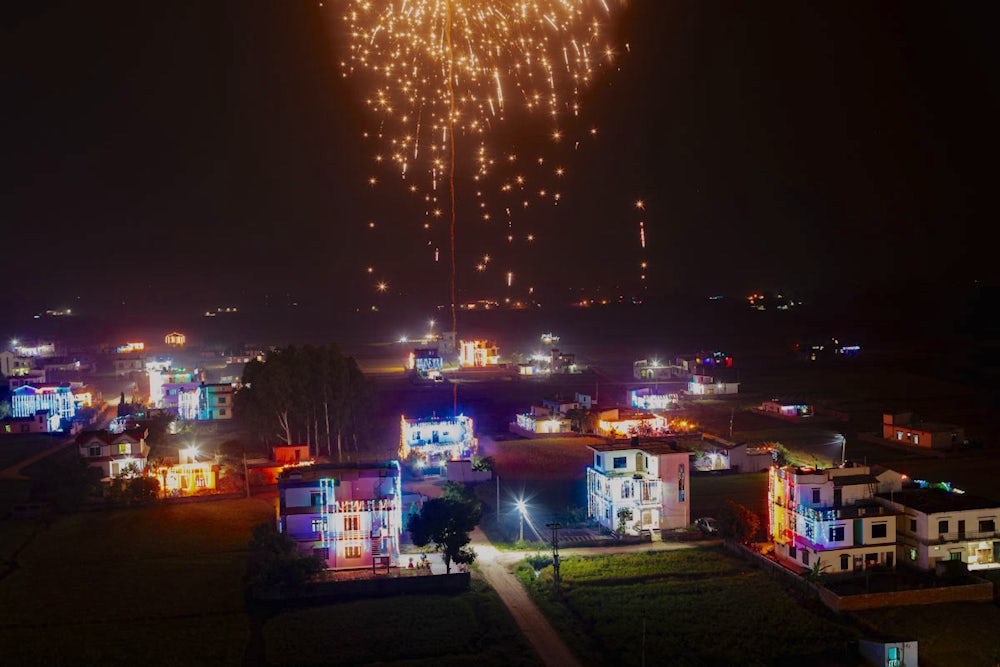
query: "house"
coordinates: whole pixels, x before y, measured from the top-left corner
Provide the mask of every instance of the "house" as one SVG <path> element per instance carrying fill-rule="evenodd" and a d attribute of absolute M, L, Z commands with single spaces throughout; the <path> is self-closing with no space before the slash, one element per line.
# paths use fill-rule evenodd
<path fill-rule="evenodd" d="M 675 407 L 679 404 L 679 395 L 675 393 L 670 393 L 656 390 L 648 387 L 637 389 L 629 391 L 630 404 L 633 408 L 646 411 L 661 410 L 665 410 Z"/>
<path fill-rule="evenodd" d="M 751 473 L 767 471 L 774 464 L 776 451 L 772 445 L 760 444 L 751 446 L 747 443 L 733 443 L 717 437 L 702 434 L 701 439 L 693 441 L 685 438 L 678 438 L 679 445 L 694 449 L 696 456 L 692 462 L 692 468 L 701 471 L 730 470 L 734 472 Z"/>
<path fill-rule="evenodd" d="M 918 667 L 918 641 L 887 641 L 859 640 L 858 645 L 859 651 L 866 664 L 876 667 Z"/>
<path fill-rule="evenodd" d="M 511 432 L 527 437 L 572 432 L 573 422 L 563 414 L 552 410 L 544 406 L 531 406 L 529 412 L 516 414 L 515 423 L 510 425 Z"/>
<path fill-rule="evenodd" d="M 7 378 L 25 375 L 29 373 L 31 369 L 30 361 L 26 358 L 20 356 L 8 350 L 0 351 L 0 374 Z"/>
<path fill-rule="evenodd" d="M 231 383 L 202 383 L 199 388 L 198 398 L 199 402 L 198 419 L 207 420 L 230 420 L 233 416 L 233 401 L 235 389 Z"/>
<path fill-rule="evenodd" d="M 178 463 L 174 465 L 162 465 L 151 469 L 151 475 L 160 480 L 162 492 L 166 495 L 188 495 L 200 492 L 215 490 L 217 484 L 219 467 L 210 461 L 199 461 L 197 448 L 187 448 L 178 450 Z"/>
<path fill-rule="evenodd" d="M 165 335 L 164 340 L 166 345 L 174 347 L 183 347 L 186 343 L 186 335 L 180 332 L 171 332 Z"/>
<path fill-rule="evenodd" d="M 633 375 L 635 379 L 646 380 L 665 380 L 678 377 L 679 370 L 676 366 L 665 364 L 657 359 L 648 360 L 643 359 L 633 362 Z"/>
<path fill-rule="evenodd" d="M 692 376 L 688 384 L 687 392 L 692 395 L 732 395 L 738 393 L 739 382 L 726 382 L 709 375 L 696 374 Z"/>
<path fill-rule="evenodd" d="M 96 467 L 102 471 L 102 477 L 106 479 L 115 477 L 132 463 L 140 472 L 145 470 L 149 449 L 145 439 L 149 430 L 140 426 L 126 429 L 119 433 L 113 433 L 107 430 L 93 431 L 84 431 L 78 434 L 75 441 L 80 455 L 91 467 Z"/>
<path fill-rule="evenodd" d="M 134 373 L 139 373 L 145 371 L 145 358 L 140 355 L 130 354 L 124 354 L 114 359 L 114 370 L 117 376 L 122 377 Z"/>
<path fill-rule="evenodd" d="M 441 372 L 443 365 L 443 358 L 439 353 L 437 348 L 431 348 L 416 348 L 410 353 L 408 363 L 408 368 L 415 371 L 420 374 L 426 374 L 435 371 Z"/>
<path fill-rule="evenodd" d="M 897 527 L 899 559 L 923 570 L 934 570 L 938 561 L 962 560 L 970 570 L 1000 568 L 1000 502 L 964 493 L 948 484 L 917 483 L 906 485 L 901 491 L 879 495 L 879 501 L 897 515 Z"/>
<path fill-rule="evenodd" d="M 896 562 L 896 512 L 879 501 L 875 495 L 880 492 L 900 491 L 903 477 L 890 469 L 875 473 L 867 466 L 821 469 L 772 466 L 769 471 L 768 488 L 769 534 L 774 543 L 776 556 L 780 562 L 795 570 L 804 571 L 816 568 L 827 574 L 859 571 L 877 566 L 893 568 Z"/>
<path fill-rule="evenodd" d="M 52 433 L 60 430 L 62 420 L 47 409 L 38 411 L 33 417 L 7 417 L 0 420 L 0 435 L 31 433 Z"/>
<path fill-rule="evenodd" d="M 278 481 L 278 530 L 294 539 L 302 551 L 318 557 L 332 570 L 399 565 L 399 543 L 402 526 L 402 503 L 400 466 L 396 460 L 382 463 L 322 464 L 290 468 L 281 474 Z"/>
<path fill-rule="evenodd" d="M 419 465 L 440 464 L 449 460 L 470 459 L 476 452 L 478 443 L 474 435 L 474 424 L 472 418 L 461 415 L 451 418 L 434 417 L 419 419 L 411 419 L 401 416 L 400 429 L 400 443 L 399 454 L 401 459 L 415 458 Z"/>
<path fill-rule="evenodd" d="M 274 447 L 274 460 L 278 463 L 284 465 L 298 465 L 306 462 L 310 462 L 310 456 L 309 445 L 305 444 L 300 444 L 296 445 L 278 445 Z"/>
<path fill-rule="evenodd" d="M 944 449 L 966 442 L 965 433 L 961 427 L 950 424 L 918 421 L 911 411 L 900 413 L 887 413 L 883 415 L 882 435 L 883 439 L 927 449 Z"/>
<path fill-rule="evenodd" d="M 637 437 L 628 442 L 595 444 L 588 447 L 594 452 L 594 465 L 587 468 L 588 516 L 610 530 L 636 534 L 646 530 L 655 531 L 685 527 L 690 524 L 690 499 L 688 494 L 690 469 L 689 460 L 690 454 L 670 443 L 660 442 L 641 443 Z"/>
<path fill-rule="evenodd" d="M 678 377 L 690 377 L 696 375 L 713 375 L 720 371 L 733 367 L 733 358 L 722 351 L 702 352 L 678 355 L 673 363 L 679 370 Z"/>
<path fill-rule="evenodd" d="M 598 432 L 606 437 L 621 438 L 636 436 L 661 435 L 669 432 L 669 422 L 665 417 L 647 412 L 625 408 L 613 408 L 598 412 Z"/>
<path fill-rule="evenodd" d="M 764 401 L 756 411 L 761 414 L 772 416 L 792 421 L 799 421 L 802 419 L 811 417 L 816 413 L 813 406 L 802 402 L 786 400 L 773 399 L 769 401 Z"/>
<path fill-rule="evenodd" d="M 38 386 L 47 383 L 47 373 L 42 369 L 35 369 L 23 374 L 7 377 L 8 390 L 12 391 L 20 387 L 29 385 Z"/>
<path fill-rule="evenodd" d="M 556 374 L 575 373 L 579 372 L 575 359 L 575 354 L 569 353 L 564 353 L 554 347 L 550 352 L 549 363 L 549 367 L 551 372 Z"/>
<path fill-rule="evenodd" d="M 484 340 L 462 340 L 460 343 L 460 364 L 463 368 L 495 366 L 499 365 L 499 349 L 494 341 Z"/>
<path fill-rule="evenodd" d="M 73 419 L 76 410 L 73 393 L 69 383 L 41 383 L 36 385 L 25 385 L 14 389 L 11 395 L 11 409 L 14 417 L 34 417 L 39 411 L 48 410 L 52 416 L 61 419 Z"/>

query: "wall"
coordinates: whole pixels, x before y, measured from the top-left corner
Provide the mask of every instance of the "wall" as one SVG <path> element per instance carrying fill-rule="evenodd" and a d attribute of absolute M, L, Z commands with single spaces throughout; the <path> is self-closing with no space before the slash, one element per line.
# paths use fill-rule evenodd
<path fill-rule="evenodd" d="M 979 583 L 904 591 L 855 595 L 842 597 L 824 588 L 819 588 L 818 592 L 821 601 L 834 611 L 851 611 L 898 606 L 906 606 L 953 602 L 970 601 L 989 602 L 993 600 L 993 584 L 983 580 L 975 580 Z"/>

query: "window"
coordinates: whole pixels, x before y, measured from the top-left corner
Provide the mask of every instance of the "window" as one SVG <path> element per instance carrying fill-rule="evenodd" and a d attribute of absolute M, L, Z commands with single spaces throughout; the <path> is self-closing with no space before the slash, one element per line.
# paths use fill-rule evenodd
<path fill-rule="evenodd" d="M 802 553 L 802 561 L 804 565 L 808 566 L 809 564 L 809 551 L 805 549 Z"/>
<path fill-rule="evenodd" d="M 913 548 L 909 548 L 909 557 L 911 561 L 916 561 L 917 559 L 917 550 Z"/>
<path fill-rule="evenodd" d="M 872 525 L 872 538 L 885 538 L 887 535 L 887 523 L 878 523 Z"/>
<path fill-rule="evenodd" d="M 979 527 L 979 532 L 984 533 L 990 533 L 995 532 L 995 520 L 991 518 L 992 519 L 980 519 L 978 523 Z"/>
<path fill-rule="evenodd" d="M 627 457 L 614 457 L 613 462 L 613 469 L 623 469 L 627 467 Z"/>
<path fill-rule="evenodd" d="M 323 492 L 310 492 L 310 506 L 320 506 L 325 504 L 325 498 Z"/>
<path fill-rule="evenodd" d="M 899 653 L 899 647 L 887 647 L 887 657 L 889 661 L 896 661 L 900 660 Z"/>
<path fill-rule="evenodd" d="M 845 527 L 842 525 L 838 526 L 831 526 L 829 529 L 829 542 L 839 542 L 844 541 L 845 537 Z"/>
<path fill-rule="evenodd" d="M 601 468 L 601 459 L 600 454 L 595 453 L 594 466 L 597 469 Z"/>
<path fill-rule="evenodd" d="M 225 408 L 220 408 L 219 411 L 219 415 L 222 416 L 226 416 L 226 412 L 227 412 Z"/>
<path fill-rule="evenodd" d="M 131 443 L 119 443 L 117 446 L 117 453 L 120 455 L 124 455 L 131 454 Z"/>
<path fill-rule="evenodd" d="M 218 398 L 218 404 L 221 405 L 225 405 L 227 402 L 227 398 L 224 396 L 222 396 Z"/>
<path fill-rule="evenodd" d="M 621 498 L 626 499 L 631 498 L 633 494 L 633 488 L 630 482 L 626 481 L 622 486 L 621 491 Z"/>
<path fill-rule="evenodd" d="M 909 521 L 909 531 L 915 533 L 917 530 L 917 523 L 916 519 L 911 518 Z"/>
<path fill-rule="evenodd" d="M 325 531 L 327 526 L 326 522 L 324 518 L 313 518 L 311 521 L 311 528 L 312 532 L 316 533 L 320 532 Z"/>
<path fill-rule="evenodd" d="M 915 444 L 919 444 L 919 436 L 918 434 L 914 434 L 913 437 L 913 443 Z"/>
<path fill-rule="evenodd" d="M 678 467 L 678 502 L 685 502 L 685 467 L 682 463 Z"/>
<path fill-rule="evenodd" d="M 329 548 L 313 548 L 312 553 L 313 557 L 318 558 L 324 561 L 329 561 Z"/>
<path fill-rule="evenodd" d="M 897 430 L 896 433 L 896 439 L 898 440 L 902 440 L 903 438 L 903 432 L 899 430 Z"/>
<path fill-rule="evenodd" d="M 840 569 L 845 572 L 850 566 L 850 556 L 846 554 L 842 554 L 840 557 Z"/>
<path fill-rule="evenodd" d="M 797 552 L 797 550 L 795 546 L 790 545 L 789 547 L 788 545 L 788 553 L 789 557 L 793 559 L 796 558 Z"/>
<path fill-rule="evenodd" d="M 938 533 L 949 533 L 949 520 L 939 520 L 938 525 Z"/>
<path fill-rule="evenodd" d="M 101 446 L 90 446 L 89 449 L 89 456 L 94 457 L 99 457 L 101 454 Z"/>
<path fill-rule="evenodd" d="M 346 546 L 344 552 L 345 558 L 350 559 L 357 559 L 361 558 L 361 546 Z"/>
<path fill-rule="evenodd" d="M 955 561 L 960 560 L 961 560 L 961 552 L 959 551 L 953 551 L 949 553 L 949 560 Z"/>
<path fill-rule="evenodd" d="M 359 525 L 359 517 L 355 515 L 350 516 L 344 516 L 344 531 L 356 531 L 360 530 Z"/>
<path fill-rule="evenodd" d="M 812 488 L 812 504 L 820 504 L 820 488 Z"/>

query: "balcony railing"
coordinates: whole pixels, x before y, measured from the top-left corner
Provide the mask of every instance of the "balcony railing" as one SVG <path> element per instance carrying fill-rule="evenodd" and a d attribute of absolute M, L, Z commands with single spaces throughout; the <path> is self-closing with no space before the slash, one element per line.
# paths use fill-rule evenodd
<path fill-rule="evenodd" d="M 914 543 L 918 543 L 924 545 L 940 545 L 949 543 L 968 542 L 979 542 L 994 539 L 1000 539 L 1000 531 L 988 531 L 984 532 L 976 531 L 966 531 L 964 532 L 955 532 L 943 533 L 933 538 L 921 538 L 912 533 L 900 533 L 900 538 Z"/>

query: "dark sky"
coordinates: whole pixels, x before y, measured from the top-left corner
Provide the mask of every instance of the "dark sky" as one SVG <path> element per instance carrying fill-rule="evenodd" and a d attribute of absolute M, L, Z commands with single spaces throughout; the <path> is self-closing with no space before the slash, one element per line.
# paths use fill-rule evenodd
<path fill-rule="evenodd" d="M 480 276 L 472 269 L 477 253 L 490 252 L 498 232 L 472 219 L 468 184 L 459 188 L 460 297 L 503 296 L 501 268 L 517 269 L 516 296 L 530 283 L 542 298 L 565 302 L 569 289 L 633 290 L 638 259 L 635 198 L 646 199 L 651 292 L 742 292 L 752 289 L 874 286 L 916 279 L 954 281 L 995 278 L 997 59 L 986 17 L 954 3 L 873 2 L 683 2 L 632 0 L 615 27 L 631 50 L 583 96 L 584 114 L 575 131 L 598 126 L 598 137 L 564 159 L 569 170 L 560 206 L 524 216 L 521 229 L 538 230 L 538 243 L 503 255 L 505 265 Z M 323 6 L 308 2 L 25 2 L 3 18 L 3 165 L 0 213 L 5 224 L 5 302 L 37 309 L 141 294 L 154 303 L 191 302 L 194 310 L 224 302 L 301 299 L 347 308 L 375 300 L 368 264 L 393 287 L 383 300 L 416 298 L 439 304 L 447 301 L 445 264 L 429 262 L 427 242 L 444 243 L 440 230 L 426 239 L 414 230 L 425 212 L 370 163 L 374 149 L 360 138 L 373 120 L 363 108 L 364 81 L 340 78 L 338 1 Z M 530 147 L 547 128 L 526 123 L 499 129 L 494 141 Z M 374 191 L 365 184 L 372 173 L 388 182 Z"/>

